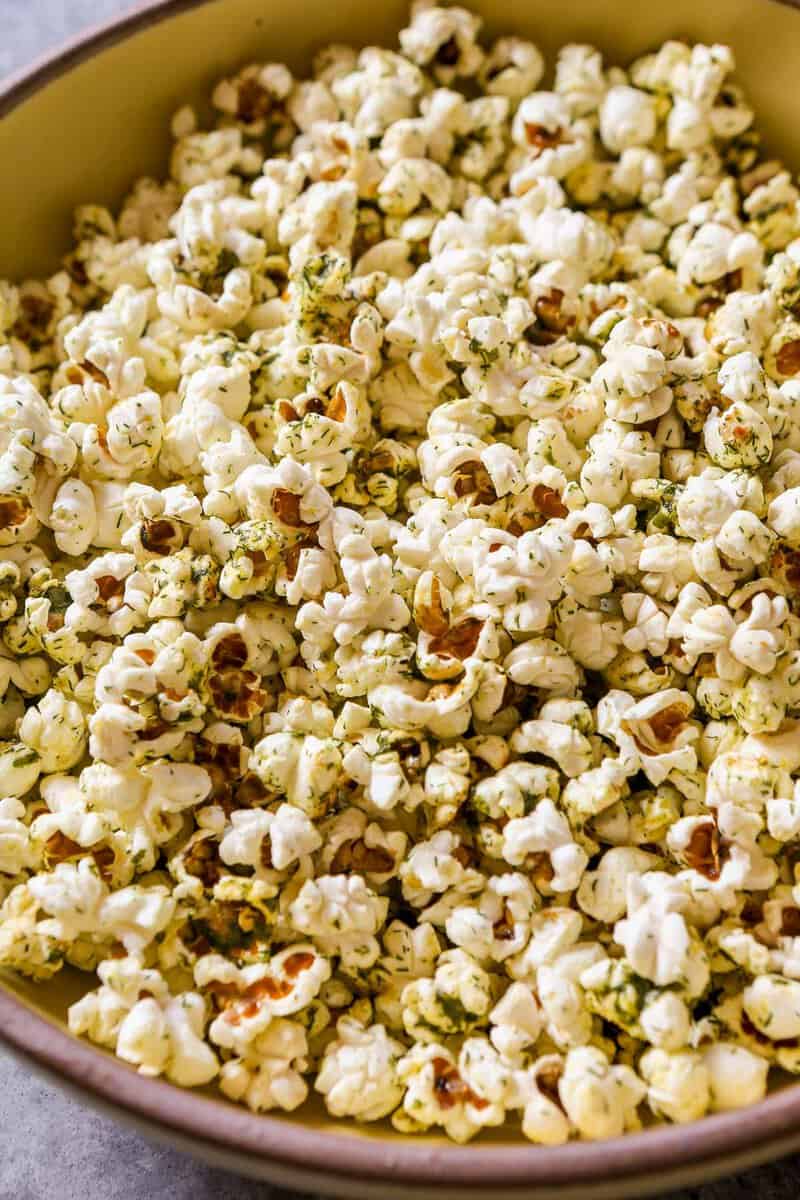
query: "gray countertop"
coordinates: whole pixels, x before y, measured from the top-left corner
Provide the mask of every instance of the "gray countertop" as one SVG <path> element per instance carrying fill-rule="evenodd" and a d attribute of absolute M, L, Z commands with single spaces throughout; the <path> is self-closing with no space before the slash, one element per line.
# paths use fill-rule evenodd
<path fill-rule="evenodd" d="M 90 1111 L 33 1076 L 0 1051 L 0 1200 L 146 1200 L 298 1200 L 302 1198 L 204 1166 L 175 1151 L 154 1147 L 139 1136 Z M 130 0 L 0 0 L 0 77 L 20 67 L 50 47 L 100 21 L 132 7 Z M 716 1184 L 671 1196 L 668 1200 L 796 1200 L 800 1183 L 800 1161 L 793 1159 Z"/>

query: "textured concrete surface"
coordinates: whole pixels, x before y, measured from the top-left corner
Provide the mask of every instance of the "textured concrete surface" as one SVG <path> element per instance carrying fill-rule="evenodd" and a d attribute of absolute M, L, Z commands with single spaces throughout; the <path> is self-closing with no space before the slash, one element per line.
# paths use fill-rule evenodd
<path fill-rule="evenodd" d="M 0 1200 L 178 1200 L 300 1200 L 304 1199 L 203 1166 L 178 1153 L 149 1145 L 143 1138 L 88 1110 L 25 1071 L 0 1052 Z M 0 76 L 9 73 L 83 28 L 132 7 L 128 0 L 0 0 Z M 667 1200 L 796 1200 L 800 1186 L 800 1160 L 791 1160 L 696 1190 L 675 1194 Z"/>

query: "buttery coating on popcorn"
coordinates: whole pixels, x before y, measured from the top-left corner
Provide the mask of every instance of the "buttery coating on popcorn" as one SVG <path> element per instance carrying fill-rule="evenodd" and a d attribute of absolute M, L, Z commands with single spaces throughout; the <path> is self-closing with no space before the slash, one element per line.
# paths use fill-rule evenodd
<path fill-rule="evenodd" d="M 585 45 L 564 46 L 549 84 L 539 49 L 514 35 L 483 43 L 476 15 L 420 0 L 393 50 L 329 46 L 301 81 L 278 63 L 251 63 L 213 90 L 214 127 L 203 130 L 191 108 L 176 113 L 169 180 L 140 179 L 117 215 L 91 204 L 76 212 L 74 248 L 54 277 L 0 288 L 0 963 L 46 982 L 67 963 L 98 977 L 69 1013 L 70 1027 L 144 1072 L 189 1087 L 212 1083 L 254 1111 L 295 1110 L 316 1089 L 332 1116 L 467 1139 L 508 1121 L 541 1145 L 617 1136 L 655 1119 L 682 1122 L 760 1100 L 772 1066 L 800 1074 L 800 203 L 800 193 L 781 163 L 765 159 L 727 47 L 668 43 L 622 70 Z"/>

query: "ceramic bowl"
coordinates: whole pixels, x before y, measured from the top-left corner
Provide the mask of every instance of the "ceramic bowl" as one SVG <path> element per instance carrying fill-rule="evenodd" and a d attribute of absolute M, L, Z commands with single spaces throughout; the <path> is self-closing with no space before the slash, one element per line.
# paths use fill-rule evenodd
<path fill-rule="evenodd" d="M 6 975 L 0 979 L 0 1035 L 9 1048 L 64 1087 L 149 1134 L 222 1166 L 278 1183 L 338 1196 L 412 1200 L 479 1197 L 619 1200 L 710 1179 L 800 1149 L 800 1086 L 785 1086 L 754 1107 L 680 1127 L 658 1127 L 617 1140 L 543 1148 L 502 1132 L 461 1148 L 438 1137 L 401 1137 L 388 1126 L 360 1127 L 330 1121 L 321 1105 L 288 1116 L 254 1115 L 211 1092 L 191 1092 L 142 1076 L 106 1052 L 70 1036 L 65 1025 L 66 1008 L 87 986 L 85 977 L 65 971 L 43 987 Z M 52 270 L 67 246 L 72 208 L 87 200 L 115 204 L 138 175 L 164 172 L 170 114 L 186 100 L 202 100 L 215 79 L 249 60 L 280 59 L 301 70 L 315 48 L 332 41 L 393 44 L 406 15 L 406 0 L 302 0 L 296 7 L 274 0 L 152 0 L 140 9 L 86 35 L 0 88 L 0 155 L 6 182 L 0 190 L 0 275 L 18 279 Z M 532 38 L 550 55 L 565 41 L 590 41 L 621 63 L 671 37 L 730 43 L 771 150 L 800 167 L 800 9 L 772 0 L 689 0 L 633 4 L 628 0 L 571 0 L 567 5 L 535 0 L 467 0 L 484 19 L 488 33 L 512 32 Z"/>

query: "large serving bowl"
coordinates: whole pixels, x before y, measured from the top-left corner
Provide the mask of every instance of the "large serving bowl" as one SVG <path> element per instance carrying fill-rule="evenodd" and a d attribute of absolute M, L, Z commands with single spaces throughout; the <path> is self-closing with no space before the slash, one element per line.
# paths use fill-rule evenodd
<path fill-rule="evenodd" d="M 753 1108 L 708 1118 L 685 1127 L 653 1128 L 620 1140 L 543 1149 L 511 1133 L 498 1133 L 461 1148 L 437 1136 L 404 1138 L 387 1125 L 361 1128 L 331 1121 L 320 1104 L 289 1116 L 255 1116 L 212 1093 L 189 1092 L 140 1075 L 115 1057 L 68 1034 L 65 1009 L 87 988 L 88 977 L 67 971 L 41 987 L 8 975 L 0 977 L 0 1038 L 26 1061 L 78 1095 L 149 1133 L 216 1163 L 280 1183 L 346 1197 L 509 1197 L 609 1198 L 647 1194 L 719 1176 L 800 1148 L 800 1086 L 785 1085 Z M 6 84 L 0 92 L 0 158 L 5 180 L 0 192 L 0 274 L 16 279 L 53 270 L 67 245 L 72 207 L 87 200 L 115 204 L 136 176 L 164 171 L 170 114 L 186 100 L 202 101 L 214 79 L 248 61 L 274 58 L 303 69 L 315 48 L 331 41 L 393 44 L 406 15 L 406 0 L 303 0 L 295 6 L 274 0 L 153 0 L 131 14 L 90 34 Z M 591 41 L 620 63 L 671 37 L 730 43 L 771 150 L 800 167 L 800 9 L 771 0 L 676 0 L 635 4 L 628 0 L 574 0 L 557 5 L 538 0 L 468 0 L 486 21 L 488 33 L 513 32 L 532 38 L 551 55 L 564 41 Z"/>

